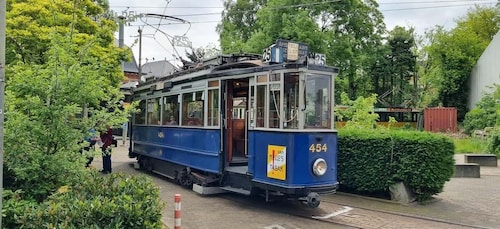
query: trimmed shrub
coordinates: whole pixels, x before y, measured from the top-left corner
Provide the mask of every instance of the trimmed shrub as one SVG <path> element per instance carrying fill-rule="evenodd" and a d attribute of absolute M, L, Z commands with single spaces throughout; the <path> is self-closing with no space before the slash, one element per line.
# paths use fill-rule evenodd
<path fill-rule="evenodd" d="M 104 176 L 95 174 L 90 179 L 84 180 L 78 185 L 71 187 L 67 186 L 63 186 L 43 203 L 36 207 L 28 208 L 23 215 L 19 217 L 18 223 L 25 228 L 162 228 L 161 215 L 164 206 L 159 197 L 159 191 L 150 178 L 143 176 L 132 177 L 121 174 L 112 174 Z"/>
<path fill-rule="evenodd" d="M 338 146 L 338 177 L 341 187 L 355 192 L 376 193 L 387 193 L 391 185 L 402 181 L 416 193 L 419 200 L 424 200 L 442 191 L 445 183 L 453 175 L 454 163 L 454 144 L 448 137 L 426 132 L 408 131 L 391 131 L 382 129 L 370 130 L 343 129 L 339 131 Z"/>

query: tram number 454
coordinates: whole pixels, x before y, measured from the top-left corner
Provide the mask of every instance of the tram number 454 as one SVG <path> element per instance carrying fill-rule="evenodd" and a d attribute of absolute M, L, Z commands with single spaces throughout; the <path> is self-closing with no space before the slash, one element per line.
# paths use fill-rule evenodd
<path fill-rule="evenodd" d="M 326 152 L 328 148 L 327 145 L 328 144 L 311 144 L 309 148 L 309 151 L 313 153 L 318 152 Z"/>

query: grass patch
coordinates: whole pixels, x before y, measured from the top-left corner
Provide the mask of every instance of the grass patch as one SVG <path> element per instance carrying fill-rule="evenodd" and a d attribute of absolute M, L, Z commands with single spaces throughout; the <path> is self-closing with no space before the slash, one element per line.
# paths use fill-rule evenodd
<path fill-rule="evenodd" d="M 487 144 L 487 140 L 486 139 L 482 139 L 471 137 L 467 137 L 469 138 L 454 138 L 453 140 L 455 147 L 455 154 L 472 153 L 482 153 L 486 151 Z"/>

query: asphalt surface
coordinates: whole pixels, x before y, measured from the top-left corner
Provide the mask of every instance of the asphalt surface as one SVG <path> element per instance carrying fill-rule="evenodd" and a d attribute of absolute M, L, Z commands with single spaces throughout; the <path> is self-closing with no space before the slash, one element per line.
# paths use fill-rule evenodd
<path fill-rule="evenodd" d="M 323 197 L 322 199 L 336 204 L 340 207 L 347 206 L 357 210 L 345 215 L 351 224 L 361 228 L 496 228 L 500 229 L 500 167 L 481 167 L 481 178 L 452 178 L 446 184 L 443 192 L 435 196 L 432 200 L 425 203 L 398 204 L 390 201 L 343 193 L 339 193 Z M 165 181 L 153 176 L 154 180 L 160 187 L 162 199 L 169 205 L 173 205 L 173 197 L 172 192 L 181 193 L 188 198 L 198 199 L 209 205 L 214 205 L 213 199 L 206 199 L 197 195 L 192 191 L 171 184 L 166 187 L 161 186 Z M 121 145 L 113 149 L 112 158 L 113 172 L 122 172 L 138 174 L 140 172 L 131 172 L 132 165 L 136 160 L 128 158 L 128 149 L 126 145 Z M 190 221 L 200 220 L 199 224 L 194 221 L 192 225 L 203 225 L 203 222 L 212 221 L 223 221 L 219 217 L 223 218 L 226 213 L 220 208 L 223 204 L 212 206 L 206 206 L 208 211 L 221 211 L 218 216 L 210 216 L 200 213 Z M 263 221 L 262 225 L 247 227 L 253 222 L 250 217 L 244 217 L 250 221 L 235 226 L 239 228 L 266 228 L 272 220 L 272 213 L 260 217 Z M 173 228 L 173 211 L 165 213 L 162 219 L 168 227 Z M 97 169 L 102 169 L 102 158 L 95 158 L 92 166 Z M 364 220 L 353 216 L 356 211 L 364 213 Z M 455 155 L 456 162 L 463 162 L 464 155 Z M 305 225 L 299 225 L 291 228 L 309 228 L 306 221 Z M 442 222 L 446 227 L 437 226 L 436 222 Z M 381 224 L 375 224 L 375 219 L 380 220 Z M 205 228 L 215 228 L 206 224 Z M 256 214 L 251 211 L 247 214 Z M 247 211 L 241 207 L 242 212 Z M 193 208 L 193 213 L 197 212 Z M 268 217 L 268 221 L 264 221 Z"/>

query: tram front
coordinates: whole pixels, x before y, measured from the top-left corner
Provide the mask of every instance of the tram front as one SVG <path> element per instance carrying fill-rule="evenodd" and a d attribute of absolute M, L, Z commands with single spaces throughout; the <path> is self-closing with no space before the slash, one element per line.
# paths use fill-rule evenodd
<path fill-rule="evenodd" d="M 272 66 L 263 68 L 250 83 L 251 91 L 249 112 L 248 147 L 249 156 L 248 172 L 253 175 L 254 186 L 265 191 L 266 198 L 279 195 L 302 200 L 312 207 L 317 207 L 320 202 L 320 194 L 334 193 L 338 187 L 337 176 L 337 132 L 333 127 L 334 119 L 334 76 L 338 73 L 338 69 L 314 63 L 289 63 L 285 61 L 277 68 Z"/>

